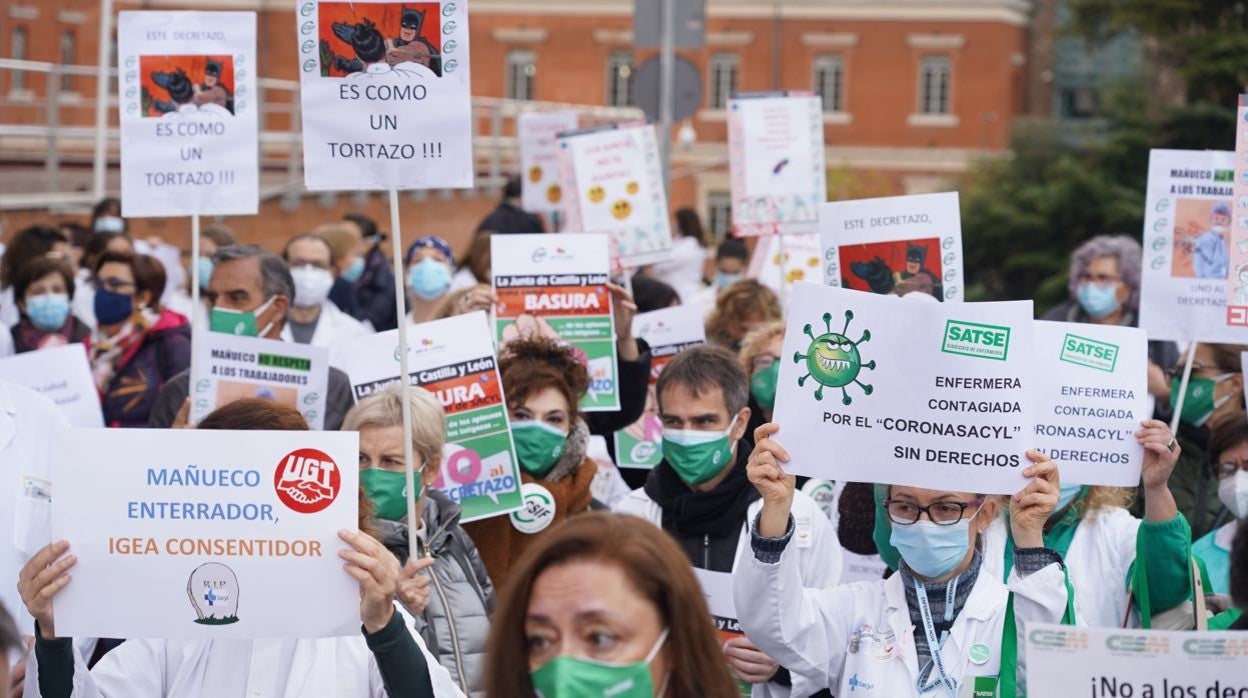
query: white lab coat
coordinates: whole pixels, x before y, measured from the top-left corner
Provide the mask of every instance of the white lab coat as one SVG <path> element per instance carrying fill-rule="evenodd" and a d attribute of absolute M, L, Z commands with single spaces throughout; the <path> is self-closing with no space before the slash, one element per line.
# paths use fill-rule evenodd
<path fill-rule="evenodd" d="M 1122 508 L 1116 507 L 1083 519 L 1077 527 L 1064 560 L 1075 595 L 1074 603 L 1077 626 L 1116 628 L 1121 626 L 1126 613 L 1127 595 L 1127 575 L 1136 555 L 1136 537 L 1141 521 Z M 981 574 L 991 574 L 997 581 L 1003 578 L 1006 524 L 1000 516 L 985 533 L 984 560 Z"/>
<path fill-rule="evenodd" d="M 750 552 L 735 573 L 734 594 L 743 629 L 758 648 L 792 671 L 818 677 L 835 695 L 897 698 L 920 695 L 913 685 L 919 669 L 912 624 L 900 573 L 887 579 L 818 589 L 802 584 L 799 553 L 791 541 L 777 564 L 764 564 Z M 1014 591 L 1021 666 L 1026 623 L 1059 623 L 1067 601 L 1061 566 L 1054 563 L 1023 579 L 1012 571 L 1008 586 L 982 568 L 962 610 L 955 619 L 941 655 L 949 674 L 960 679 L 960 696 L 970 684 L 966 677 L 1000 675 L 1000 649 L 1008 591 Z M 972 663 L 968 655 L 973 646 L 983 644 L 989 649 L 988 659 L 981 664 Z M 856 632 L 860 635 L 851 653 L 851 635 Z"/>
<path fill-rule="evenodd" d="M 71 303 L 71 313 L 90 328 L 94 330 L 97 324 L 94 309 L 95 288 L 92 273 L 85 269 L 79 269 L 75 277 L 75 291 Z"/>
<path fill-rule="evenodd" d="M 792 509 L 795 525 L 795 533 L 790 547 L 796 550 L 797 569 L 801 584 L 814 588 L 821 588 L 835 585 L 840 578 L 843 553 L 831 524 L 817 504 L 808 496 L 799 491 L 795 493 Z M 823 687 L 822 676 L 817 672 L 810 676 L 764 649 L 747 629 L 747 636 L 765 653 L 791 672 L 792 689 L 770 683 L 753 685 L 752 698 L 781 698 L 807 696 Z M 662 509 L 641 489 L 636 489 L 616 507 L 614 511 L 641 517 L 661 527 Z M 762 508 L 762 500 L 751 503 L 738 543 L 733 576 L 738 576 L 746 557 L 752 559 L 749 526 Z M 738 600 L 736 606 L 742 616 L 748 604 Z"/>
<path fill-rule="evenodd" d="M 386 698 L 387 694 L 373 656 L 362 635 L 333 638 L 286 640 L 128 640 L 110 652 L 90 671 L 80 653 L 76 652 L 72 698 Z M 464 698 L 447 670 L 432 657 L 413 626 L 413 619 L 396 606 L 426 660 L 436 698 Z M 25 689 L 27 696 L 39 697 L 38 664 L 33 652 L 29 661 Z M 285 676 L 278 676 L 281 658 L 293 649 Z"/>
<path fill-rule="evenodd" d="M 17 307 L 16 303 L 14 287 L 10 286 L 0 290 L 0 326 L 6 330 L 17 324 L 21 319 L 20 311 Z"/>
<path fill-rule="evenodd" d="M 358 320 L 340 310 L 331 300 L 322 301 L 320 315 L 309 345 L 328 348 L 330 365 L 345 371 L 345 345 L 352 339 L 371 334 L 371 331 Z M 280 337 L 284 341 L 294 343 L 294 338 L 288 322 L 283 326 Z"/>

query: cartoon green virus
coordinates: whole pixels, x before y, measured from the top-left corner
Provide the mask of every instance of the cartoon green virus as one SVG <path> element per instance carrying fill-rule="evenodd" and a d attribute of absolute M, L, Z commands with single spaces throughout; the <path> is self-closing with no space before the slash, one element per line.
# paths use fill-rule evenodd
<path fill-rule="evenodd" d="M 871 338 L 870 330 L 864 330 L 862 337 L 855 342 L 849 339 L 845 334 L 854 316 L 852 311 L 845 310 L 845 326 L 841 333 L 832 333 L 830 325 L 832 313 L 823 313 L 826 332 L 816 338 L 810 324 L 805 325 L 804 332 L 813 339 L 805 355 L 799 352 L 794 352 L 794 363 L 805 361 L 808 374 L 798 379 L 798 385 L 803 387 L 807 379 L 812 378 L 820 385 L 815 392 L 815 399 L 822 400 L 824 387 L 840 388 L 842 392 L 842 402 L 846 405 L 852 404 L 852 400 L 845 388 L 851 383 L 856 383 L 866 395 L 870 395 L 874 388 L 857 380 L 862 369 L 876 369 L 875 360 L 862 364 L 859 346 Z"/>

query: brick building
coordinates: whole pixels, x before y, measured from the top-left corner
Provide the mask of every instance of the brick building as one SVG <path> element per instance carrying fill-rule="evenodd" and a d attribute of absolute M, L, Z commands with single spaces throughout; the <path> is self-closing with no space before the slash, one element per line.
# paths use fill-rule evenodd
<path fill-rule="evenodd" d="M 724 102 L 729 92 L 811 88 L 823 96 L 830 191 L 840 197 L 947 189 L 977 156 L 1005 151 L 1012 119 L 1026 111 L 1031 2 L 1016 0 L 708 0 L 704 49 L 679 52 L 694 63 L 704 82 L 701 107 L 683 127 L 685 137 L 674 149 L 671 206 L 695 206 L 718 232 L 727 227 L 728 185 Z M 633 50 L 631 0 L 470 0 L 473 93 L 478 96 L 595 105 L 629 105 L 632 101 L 630 75 L 653 51 Z M 53 63 L 93 65 L 97 51 L 98 3 L 93 0 L 9 0 L 0 11 L 0 56 Z M 118 9 L 250 9 L 258 12 L 260 74 L 265 77 L 297 81 L 294 0 L 118 0 Z M 306 197 L 297 208 L 267 201 L 260 220 L 229 222 L 260 237 L 282 237 L 314 220 L 360 205 L 382 212 L 379 196 Z M 492 204 L 492 196 L 479 192 L 410 197 L 406 203 L 416 220 L 442 221 L 449 237 L 462 238 Z M 47 112 L 33 104 L 50 90 L 47 76 L 0 71 L 0 124 L 41 123 Z M 58 123 L 89 127 L 95 80 L 88 76 L 60 76 Z M 7 168 L 44 155 L 39 145 L 0 136 L 0 158 Z M 278 109 L 263 123 L 264 130 L 283 131 L 290 127 L 289 110 Z M 281 173 L 284 154 L 278 146 L 265 146 L 265 166 Z M 273 93 L 268 99 L 279 107 L 294 95 Z M 66 158 L 66 172 L 85 161 Z M 21 219 L 19 213 L 3 213 L 10 222 Z"/>

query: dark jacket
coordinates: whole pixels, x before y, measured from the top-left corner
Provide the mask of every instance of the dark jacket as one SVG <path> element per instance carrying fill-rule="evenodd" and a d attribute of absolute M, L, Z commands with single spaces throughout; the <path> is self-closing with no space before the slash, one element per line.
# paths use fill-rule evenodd
<path fill-rule="evenodd" d="M 170 428 L 189 391 L 189 368 L 169 380 L 161 390 L 146 425 L 155 428 Z M 340 369 L 329 367 L 327 386 L 326 410 L 323 431 L 339 431 L 346 414 L 354 404 L 349 379 Z"/>
<path fill-rule="evenodd" d="M 358 320 L 370 322 L 377 333 L 397 328 L 395 296 L 395 279 L 389 263 L 380 245 L 376 245 L 365 255 L 365 270 L 354 286 L 356 303 L 356 311 L 354 315 Z"/>
<path fill-rule="evenodd" d="M 341 311 L 358 319 L 359 310 L 356 293 L 355 285 L 339 277 L 334 279 L 329 295 L 329 300 L 335 304 Z"/>
<path fill-rule="evenodd" d="M 18 354 L 50 347 L 76 343 L 88 343 L 91 331 L 88 327 L 77 318 L 71 314 L 67 319 L 65 326 L 54 332 L 44 332 L 36 328 L 25 315 L 10 331 L 14 346 L 14 352 Z"/>
<path fill-rule="evenodd" d="M 162 311 L 158 319 L 144 334 L 142 340 L 133 345 L 119 359 L 106 389 L 101 396 L 102 407 L 105 424 L 110 427 L 146 427 L 164 386 L 175 376 L 189 369 L 191 361 L 190 327 L 185 317 L 169 311 Z"/>
<path fill-rule="evenodd" d="M 529 213 L 507 201 L 503 201 L 489 214 L 481 221 L 475 232 L 491 231 L 496 234 L 534 234 L 546 232 L 543 221 L 539 216 Z"/>
<path fill-rule="evenodd" d="M 475 698 L 484 695 L 484 664 L 486 644 L 489 632 L 489 616 L 495 605 L 495 591 L 475 545 L 459 523 L 462 508 L 440 491 L 430 489 L 426 491 L 420 536 L 422 555 L 436 560 L 430 571 L 425 571 L 432 581 L 428 605 L 416 619 L 416 626 L 429 650 L 448 671 L 462 690 Z M 376 519 L 383 544 L 405 564 L 408 558 L 408 529 L 406 523 Z"/>

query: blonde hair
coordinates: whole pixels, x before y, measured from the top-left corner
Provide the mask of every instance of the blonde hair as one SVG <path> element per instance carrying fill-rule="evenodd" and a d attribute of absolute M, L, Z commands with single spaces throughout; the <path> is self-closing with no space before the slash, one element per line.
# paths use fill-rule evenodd
<path fill-rule="evenodd" d="M 739 361 L 747 375 L 752 375 L 754 359 L 763 353 L 766 347 L 777 337 L 783 338 L 786 330 L 785 322 L 777 320 L 761 325 L 750 332 L 743 338 L 739 355 Z"/>
<path fill-rule="evenodd" d="M 423 388 L 412 386 L 408 389 L 412 416 L 412 429 L 411 438 L 413 449 L 423 463 L 422 476 L 436 476 L 441 465 L 442 451 L 445 441 L 445 412 L 435 396 Z M 359 431 L 366 427 L 388 428 L 402 426 L 402 405 L 401 386 L 392 385 L 381 391 L 359 400 L 346 415 L 342 427 L 342 431 Z"/>
<path fill-rule="evenodd" d="M 1133 502 L 1136 492 L 1136 488 L 1121 488 L 1105 486 L 1092 486 L 1087 496 L 1082 498 L 1076 503 L 1081 519 L 1092 517 L 1116 508 L 1128 508 Z"/>
<path fill-rule="evenodd" d="M 322 238 L 329 244 L 335 260 L 347 259 L 362 240 L 358 229 L 354 224 L 347 222 L 333 222 L 319 225 L 311 233 Z"/>

